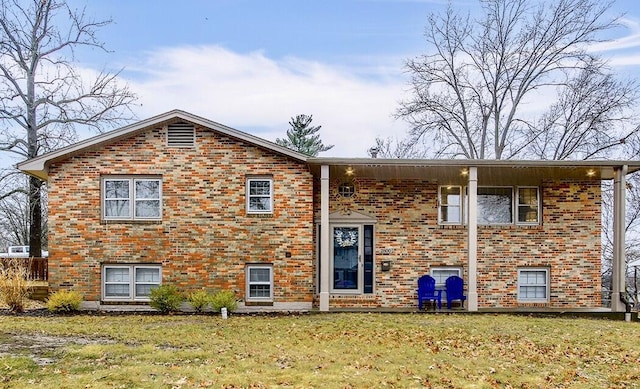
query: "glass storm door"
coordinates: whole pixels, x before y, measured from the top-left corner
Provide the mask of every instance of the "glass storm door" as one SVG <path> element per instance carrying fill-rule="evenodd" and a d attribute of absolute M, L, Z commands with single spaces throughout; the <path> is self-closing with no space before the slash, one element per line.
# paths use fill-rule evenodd
<path fill-rule="evenodd" d="M 362 288 L 362 265 L 360 248 L 361 248 L 361 226 L 332 226 L 333 239 L 332 262 L 332 290 L 340 292 L 361 292 Z"/>

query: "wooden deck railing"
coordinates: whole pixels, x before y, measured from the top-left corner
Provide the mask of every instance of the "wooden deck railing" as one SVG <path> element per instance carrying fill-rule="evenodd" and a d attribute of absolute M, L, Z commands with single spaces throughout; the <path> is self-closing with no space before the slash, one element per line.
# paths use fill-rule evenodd
<path fill-rule="evenodd" d="M 5 267 L 11 264 L 15 264 L 17 260 L 23 266 L 31 265 L 29 267 L 28 279 L 36 281 L 48 281 L 48 259 L 40 257 L 35 257 L 33 258 L 4 258 L 0 259 L 0 266 Z"/>

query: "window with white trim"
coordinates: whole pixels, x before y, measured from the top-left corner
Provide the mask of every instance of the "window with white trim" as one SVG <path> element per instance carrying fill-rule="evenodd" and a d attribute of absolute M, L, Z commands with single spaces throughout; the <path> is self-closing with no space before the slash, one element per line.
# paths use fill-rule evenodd
<path fill-rule="evenodd" d="M 108 220 L 157 220 L 161 219 L 161 210 L 162 180 L 158 178 L 108 177 L 104 177 L 102 184 L 103 212 L 103 219 Z"/>
<path fill-rule="evenodd" d="M 254 265 L 247 265 L 245 277 L 246 277 L 246 300 L 250 302 L 269 301 L 273 301 L 273 269 L 272 265 L 264 264 L 256 264 Z"/>
<path fill-rule="evenodd" d="M 517 222 L 520 224 L 539 224 L 539 191 L 537 187 L 518 187 L 517 204 Z"/>
<path fill-rule="evenodd" d="M 511 187 L 477 187 L 477 222 L 482 225 L 495 224 L 510 224 L 513 220 L 513 191 Z"/>
<path fill-rule="evenodd" d="M 161 284 L 161 266 L 157 265 L 104 265 L 102 271 L 102 292 L 103 300 L 110 301 L 148 301 L 151 289 L 157 287 Z"/>
<path fill-rule="evenodd" d="M 430 274 L 436 281 L 436 287 L 440 287 L 444 288 L 446 279 L 451 276 L 457 276 L 461 277 L 461 269 L 459 268 L 444 267 L 440 268 L 435 267 L 430 269 Z"/>
<path fill-rule="evenodd" d="M 510 224 L 525 225 L 534 225 L 540 223 L 540 199 L 538 187 L 495 187 L 479 186 L 477 190 L 477 221 L 479 225 L 506 225 Z M 439 224 L 459 225 L 468 223 L 468 213 L 469 203 L 468 188 L 459 186 L 439 186 Z"/>
<path fill-rule="evenodd" d="M 462 277 L 462 269 L 453 267 L 434 267 L 430 269 L 430 275 L 435 279 L 436 283 L 435 285 L 436 289 L 442 290 L 442 298 L 446 300 L 446 286 L 445 281 L 451 276 L 457 276 Z"/>
<path fill-rule="evenodd" d="M 462 188 L 459 186 L 440 186 L 439 199 L 440 208 L 439 217 L 440 223 L 447 224 L 460 224 L 462 220 Z"/>
<path fill-rule="evenodd" d="M 447 279 L 451 276 L 457 276 L 462 277 L 460 268 L 443 267 L 441 268 L 431 268 L 430 275 L 435 279 L 436 283 L 436 288 L 444 291 L 445 287 L 445 283 Z"/>
<path fill-rule="evenodd" d="M 526 269 L 518 269 L 518 301 L 523 302 L 547 302 L 549 298 L 549 270 L 545 268 L 530 268 Z"/>
<path fill-rule="evenodd" d="M 273 213 L 273 180 L 270 178 L 247 178 L 247 212 L 254 214 L 268 214 Z"/>

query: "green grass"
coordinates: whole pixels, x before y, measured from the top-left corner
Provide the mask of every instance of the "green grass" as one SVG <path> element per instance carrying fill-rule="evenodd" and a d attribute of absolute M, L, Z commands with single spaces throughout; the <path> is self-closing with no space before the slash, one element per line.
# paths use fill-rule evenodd
<path fill-rule="evenodd" d="M 160 316 L 156 315 L 86 315 L 39 318 L 0 316 L 0 345 L 5 345 L 0 354 L 0 387 L 133 388 L 258 388 L 267 387 L 326 388 L 409 387 L 458 388 L 603 388 L 640 387 L 640 323 L 589 319 L 543 318 L 504 315 L 358 314 L 341 313 L 294 316 L 235 316 L 223 321 L 219 316 L 197 315 Z M 40 338 L 56 343 L 55 347 L 33 346 Z M 34 354 L 49 357 L 50 364 L 38 364 Z"/>

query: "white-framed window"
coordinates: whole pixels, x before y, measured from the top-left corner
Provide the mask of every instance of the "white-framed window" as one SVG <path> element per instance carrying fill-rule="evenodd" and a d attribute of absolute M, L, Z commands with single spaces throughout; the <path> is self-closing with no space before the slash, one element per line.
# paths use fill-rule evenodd
<path fill-rule="evenodd" d="M 462 271 L 460 268 L 452 267 L 434 267 L 430 269 L 430 275 L 435 279 L 436 283 L 436 288 L 444 290 L 445 286 L 445 280 L 451 276 L 457 276 L 462 277 Z"/>
<path fill-rule="evenodd" d="M 252 264 L 246 266 L 246 272 L 245 276 L 246 280 L 246 300 L 250 302 L 263 301 L 273 301 L 273 269 L 272 265 L 266 264 Z"/>
<path fill-rule="evenodd" d="M 273 182 L 272 178 L 258 177 L 247 178 L 247 212 L 254 214 L 268 214 L 273 213 Z"/>
<path fill-rule="evenodd" d="M 539 189 L 536 187 L 517 187 L 517 224 L 539 224 L 540 217 L 539 214 Z"/>
<path fill-rule="evenodd" d="M 444 287 L 446 279 L 451 276 L 457 276 L 461 277 L 461 269 L 453 267 L 435 267 L 430 269 L 430 274 L 436 281 L 436 286 L 440 286 Z"/>
<path fill-rule="evenodd" d="M 477 190 L 477 221 L 479 225 L 507 225 L 511 224 L 524 225 L 534 225 L 540 223 L 540 199 L 538 187 L 499 187 L 479 186 Z M 468 188 L 459 186 L 439 186 L 439 223 L 459 225 L 468 223 L 468 213 L 469 203 Z"/>
<path fill-rule="evenodd" d="M 462 221 L 462 186 L 441 186 L 439 192 L 439 221 L 443 224 L 460 224 Z"/>
<path fill-rule="evenodd" d="M 549 269 L 545 268 L 524 268 L 518 270 L 518 301 L 523 302 L 548 302 L 549 298 Z"/>
<path fill-rule="evenodd" d="M 188 123 L 175 123 L 167 126 L 167 147 L 177 147 L 190 148 L 195 146 L 195 125 Z"/>
<path fill-rule="evenodd" d="M 105 177 L 102 181 L 103 217 L 106 220 L 161 220 L 162 179 L 158 178 L 154 178 L 142 177 L 138 178 L 130 177 Z"/>
<path fill-rule="evenodd" d="M 513 221 L 513 189 L 510 187 L 477 187 L 477 218 L 478 224 L 484 225 L 505 224 L 511 224 Z"/>
<path fill-rule="evenodd" d="M 104 265 L 102 271 L 102 292 L 103 300 L 110 301 L 148 301 L 151 289 L 161 284 L 161 266 L 157 265 Z"/>

